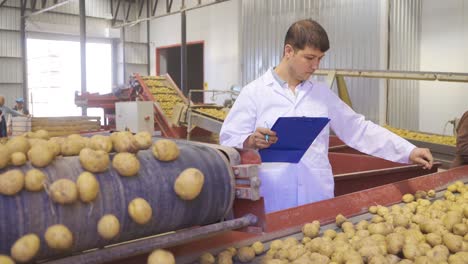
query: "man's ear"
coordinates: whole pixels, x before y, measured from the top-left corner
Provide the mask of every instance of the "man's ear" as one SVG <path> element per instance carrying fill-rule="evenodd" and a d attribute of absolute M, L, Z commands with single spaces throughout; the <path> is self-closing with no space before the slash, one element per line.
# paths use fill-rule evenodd
<path fill-rule="evenodd" d="M 284 56 L 287 58 L 289 58 L 293 56 L 294 54 L 294 49 L 290 44 L 286 44 L 284 48 Z"/>

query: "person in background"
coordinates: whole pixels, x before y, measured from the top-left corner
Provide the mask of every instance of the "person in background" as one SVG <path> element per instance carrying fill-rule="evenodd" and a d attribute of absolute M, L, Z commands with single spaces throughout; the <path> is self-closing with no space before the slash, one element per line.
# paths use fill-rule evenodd
<path fill-rule="evenodd" d="M 0 96 L 0 138 L 7 137 L 8 135 L 8 126 L 7 122 L 9 115 L 16 116 L 27 116 L 22 113 L 11 109 L 6 106 L 5 105 L 5 97 L 1 95 Z"/>
<path fill-rule="evenodd" d="M 366 121 L 364 116 L 356 113 L 347 105 L 325 84 L 309 79 L 317 68 L 329 47 L 329 42 L 327 34 L 320 24 L 310 19 L 293 22 L 286 34 L 283 49 L 283 56 L 279 64 L 243 88 L 223 124 L 220 134 L 220 144 L 227 146 L 241 148 L 262 149 L 267 148 L 278 141 L 277 134 L 268 127 L 274 124 L 279 117 L 326 117 L 331 120 L 306 151 L 299 163 L 265 162 L 260 165 L 259 172 L 261 182 L 260 193 L 264 198 L 266 212 L 277 211 L 334 197 L 334 180 L 328 154 L 330 128 L 349 146 L 364 153 L 399 163 L 414 163 L 422 165 L 426 170 L 433 166 L 433 157 L 428 149 L 418 148 L 409 142 L 370 121 Z M 292 137 L 297 131 L 290 131 Z"/>
<path fill-rule="evenodd" d="M 456 151 L 456 155 L 451 167 L 453 168 L 459 166 L 468 165 L 468 111 L 466 111 L 461 118 L 458 125 L 456 130 L 457 134 Z"/>
<path fill-rule="evenodd" d="M 16 100 L 16 104 L 13 108 L 13 110 L 14 110 L 23 114 L 24 115 L 29 115 L 29 111 L 24 107 L 24 99 L 22 98 L 17 98 Z"/>

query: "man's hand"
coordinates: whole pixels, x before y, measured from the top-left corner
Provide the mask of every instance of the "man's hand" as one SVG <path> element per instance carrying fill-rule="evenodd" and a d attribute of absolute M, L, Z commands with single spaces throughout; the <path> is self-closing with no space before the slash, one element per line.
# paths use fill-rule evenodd
<path fill-rule="evenodd" d="M 409 159 L 412 163 L 422 165 L 424 169 L 431 169 L 433 165 L 433 157 L 429 149 L 425 148 L 414 148 L 410 154 L 410 155 Z"/>
<path fill-rule="evenodd" d="M 276 143 L 278 139 L 275 132 L 267 128 L 265 128 L 259 127 L 258 129 L 245 140 L 243 144 L 244 148 L 248 148 L 261 149 L 270 147 L 272 144 Z"/>

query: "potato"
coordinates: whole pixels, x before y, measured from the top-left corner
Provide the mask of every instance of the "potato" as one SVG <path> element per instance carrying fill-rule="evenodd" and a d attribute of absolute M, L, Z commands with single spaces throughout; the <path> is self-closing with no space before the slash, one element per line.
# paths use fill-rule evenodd
<path fill-rule="evenodd" d="M 335 230 L 331 229 L 328 229 L 324 231 L 323 234 L 324 237 L 328 237 L 332 239 L 334 239 L 336 237 L 337 233 Z"/>
<path fill-rule="evenodd" d="M 200 264 L 213 264 L 215 263 L 215 259 L 213 255 L 211 253 L 205 252 L 207 253 L 204 253 L 200 256 L 199 261 Z"/>
<path fill-rule="evenodd" d="M 83 148 L 80 152 L 79 157 L 80 163 L 81 165 L 84 169 L 93 173 L 98 173 L 106 171 L 108 169 L 110 162 L 109 154 L 106 152 L 102 150 L 96 150 L 96 151 L 89 148 Z"/>
<path fill-rule="evenodd" d="M 28 141 L 30 145 L 30 147 L 32 147 L 36 145 L 45 145 L 47 144 L 47 140 L 35 138 L 28 138 Z"/>
<path fill-rule="evenodd" d="M 84 172 L 79 175 L 79 176 L 76 182 L 77 187 L 80 200 L 85 203 L 93 201 L 97 196 L 99 192 L 99 183 L 96 178 L 92 173 L 88 172 Z"/>
<path fill-rule="evenodd" d="M 439 263 L 447 260 L 450 253 L 448 249 L 443 245 L 438 245 L 426 252 L 426 256 L 430 257 L 433 261 L 434 262 Z"/>
<path fill-rule="evenodd" d="M 403 227 L 407 227 L 410 223 L 410 219 L 404 215 L 402 214 L 397 214 L 393 216 L 393 224 L 395 227 L 399 226 Z"/>
<path fill-rule="evenodd" d="M 325 264 L 329 263 L 330 259 L 328 257 L 315 252 L 311 254 L 309 258 L 311 262 L 308 263 L 319 264 Z"/>
<path fill-rule="evenodd" d="M 426 240 L 430 245 L 434 247 L 435 246 L 442 244 L 442 239 L 441 235 L 434 233 L 430 233 L 426 235 Z"/>
<path fill-rule="evenodd" d="M 391 233 L 393 229 L 392 226 L 387 223 L 373 223 L 368 226 L 368 229 L 370 233 L 371 234 L 377 234 L 386 235 Z"/>
<path fill-rule="evenodd" d="M 22 190 L 24 185 L 24 175 L 22 171 L 17 169 L 13 170 L 9 170 L 1 174 L 0 175 L 0 194 L 5 195 L 14 195 Z"/>
<path fill-rule="evenodd" d="M 31 233 L 23 236 L 16 241 L 13 245 L 11 249 L 11 255 L 16 261 L 23 262 L 27 262 L 31 260 L 38 253 L 40 246 L 40 241 L 39 237 L 35 234 Z"/>
<path fill-rule="evenodd" d="M 463 223 L 459 223 L 454 225 L 453 226 L 453 234 L 461 236 L 463 236 L 468 233 L 468 228 L 467 224 Z"/>
<path fill-rule="evenodd" d="M 26 154 L 30 148 L 30 144 L 28 140 L 25 137 L 19 136 L 11 138 L 7 141 L 7 142 L 5 146 L 7 147 L 10 153 L 19 152 Z"/>
<path fill-rule="evenodd" d="M 365 220 L 361 220 L 357 225 L 356 223 L 356 229 L 358 230 L 362 230 L 367 229 L 367 228 L 369 224 L 369 222 Z"/>
<path fill-rule="evenodd" d="M 0 144 L 0 169 L 2 169 L 9 165 L 11 154 L 10 156 L 10 152 L 8 148 L 2 144 Z"/>
<path fill-rule="evenodd" d="M 414 196 L 416 200 L 421 199 L 423 199 L 427 197 L 427 192 L 426 192 L 422 190 L 417 190 L 415 194 L 414 195 Z"/>
<path fill-rule="evenodd" d="M 255 252 L 256 255 L 259 255 L 263 253 L 265 248 L 264 247 L 263 243 L 259 241 L 258 241 L 254 243 L 253 243 L 251 247 L 252 247 Z"/>
<path fill-rule="evenodd" d="M 237 249 L 234 247 L 228 247 L 226 250 L 230 252 L 232 256 L 235 256 L 237 253 Z"/>
<path fill-rule="evenodd" d="M 452 192 L 452 193 L 457 191 L 458 186 L 456 184 L 452 184 L 448 186 L 447 189 L 448 191 Z"/>
<path fill-rule="evenodd" d="M 383 217 L 389 213 L 389 209 L 387 207 L 381 206 L 379 205 L 377 210 L 377 214 L 382 217 Z"/>
<path fill-rule="evenodd" d="M 60 151 L 61 149 L 61 147 L 64 142 L 65 142 L 65 138 L 63 137 L 53 137 L 48 140 L 50 142 L 57 143 L 60 147 Z"/>
<path fill-rule="evenodd" d="M 81 136 L 77 135 L 69 135 L 64 141 L 61 145 L 61 154 L 64 156 L 74 156 L 79 154 L 82 149 L 86 147 L 86 142 Z"/>
<path fill-rule="evenodd" d="M 402 201 L 406 203 L 410 203 L 414 201 L 415 199 L 415 197 L 411 194 L 405 194 L 404 196 L 403 194 Z"/>
<path fill-rule="evenodd" d="M 403 235 L 398 233 L 392 233 L 388 235 L 387 234 L 386 241 L 387 245 L 387 249 L 388 253 L 396 255 L 400 252 L 401 252 L 404 244 L 405 239 Z"/>
<path fill-rule="evenodd" d="M 70 249 L 73 243 L 73 235 L 72 233 L 66 226 L 62 225 L 54 225 L 52 226 L 48 227 L 44 235 L 44 238 L 48 246 L 53 249 L 61 250 L 65 250 Z"/>
<path fill-rule="evenodd" d="M 141 150 L 145 150 L 150 148 L 152 144 L 152 135 L 148 132 L 145 131 L 137 133 L 134 137 L 136 142 L 136 146 Z"/>
<path fill-rule="evenodd" d="M 238 251 L 237 257 L 240 262 L 245 263 L 252 261 L 255 257 L 255 250 L 250 247 L 241 247 Z"/>
<path fill-rule="evenodd" d="M 158 250 L 154 250 L 149 256 L 148 259 L 147 264 L 176 264 L 174 256 L 171 252 L 161 249 L 156 249 Z"/>
<path fill-rule="evenodd" d="M 150 205 L 147 201 L 142 198 L 135 198 L 129 203 L 128 208 L 128 212 L 131 218 L 137 223 L 142 225 L 147 223 L 151 220 L 152 214 L 152 209 Z"/>
<path fill-rule="evenodd" d="M 77 200 L 78 196 L 78 190 L 76 184 L 72 181 L 68 179 L 59 179 L 52 183 L 49 189 L 49 194 L 54 202 L 61 204 L 69 204 L 73 203 Z"/>
<path fill-rule="evenodd" d="M 217 264 L 233 264 L 233 262 L 231 252 L 227 251 L 224 251 L 219 254 L 218 253 L 217 260 Z"/>
<path fill-rule="evenodd" d="M 368 213 L 376 214 L 377 212 L 377 206 L 370 206 L 368 210 L 370 212 Z"/>
<path fill-rule="evenodd" d="M 111 152 L 113 147 L 111 138 L 106 136 L 100 135 L 95 135 L 90 138 L 89 147 L 90 148 L 94 150 L 100 150 L 104 151 L 108 153 Z"/>
<path fill-rule="evenodd" d="M 8 256 L 4 255 L 0 255 L 0 264 L 15 264 L 15 262 Z"/>
<path fill-rule="evenodd" d="M 113 159 L 112 164 L 113 168 L 122 176 L 126 176 L 128 177 L 137 175 L 139 171 L 140 167 L 140 163 L 136 156 L 131 153 L 123 152 L 115 155 Z"/>
<path fill-rule="evenodd" d="M 42 130 L 38 130 L 30 134 L 29 133 L 29 137 L 34 138 L 42 139 L 46 140 L 49 139 L 49 135 L 48 131 L 41 129 Z"/>
<path fill-rule="evenodd" d="M 114 238 L 119 234 L 120 230 L 120 223 L 119 221 L 114 215 L 110 214 L 106 214 L 100 219 L 97 226 L 98 234 L 103 238 L 107 240 L 110 240 Z"/>
<path fill-rule="evenodd" d="M 32 147 L 31 148 L 28 152 L 28 158 L 33 166 L 41 168 L 45 167 L 50 164 L 53 160 L 55 156 L 54 155 L 47 147 L 47 146 L 40 144 L 39 144 Z"/>
<path fill-rule="evenodd" d="M 458 223 L 461 223 L 463 216 L 461 212 L 455 211 L 448 211 L 444 218 L 443 219 L 443 223 L 444 225 L 449 231 L 452 230 L 453 226 Z"/>
<path fill-rule="evenodd" d="M 49 247 L 53 249 L 60 250 L 65 250 L 70 249 L 73 243 L 73 234 L 66 226 L 59 224 L 56 225 L 50 226 L 46 231 L 44 235 L 45 240 L 48 246 Z"/>
<path fill-rule="evenodd" d="M 128 132 L 124 131 L 126 132 L 116 132 L 111 134 L 111 138 L 114 150 L 119 153 L 123 152 L 136 153 L 139 149 L 136 140 L 132 134 L 132 133 Z"/>
<path fill-rule="evenodd" d="M 447 233 L 443 235 L 443 242 L 446 247 L 453 253 L 456 253 L 463 250 L 463 237 L 456 235 L 454 235 L 450 233 Z"/>
<path fill-rule="evenodd" d="M 305 237 L 314 238 L 318 236 L 319 235 L 320 227 L 320 223 L 316 224 L 312 223 L 306 223 L 302 228 L 302 233 L 303 233 Z"/>
<path fill-rule="evenodd" d="M 459 252 L 453 255 L 450 255 L 449 259 L 448 259 L 450 264 L 465 264 L 466 259 L 468 259 L 468 252 Z"/>
<path fill-rule="evenodd" d="M 155 158 L 160 161 L 166 161 L 164 162 L 172 161 L 176 160 L 179 156 L 180 155 L 180 151 L 177 145 L 174 141 L 166 139 L 160 139 L 155 142 L 152 147 L 152 152 Z"/>
<path fill-rule="evenodd" d="M 43 172 L 37 169 L 31 169 L 26 173 L 25 180 L 25 186 L 26 190 L 31 191 L 41 191 L 44 187 L 45 182 L 47 177 L 46 176 Z"/>
<path fill-rule="evenodd" d="M 378 215 L 374 215 L 371 220 L 371 223 L 380 223 L 385 221 L 384 218 Z"/>
<path fill-rule="evenodd" d="M 431 190 L 433 189 L 429 190 L 427 193 L 427 196 L 430 198 L 432 198 L 436 196 L 436 194 L 435 190 Z"/>
<path fill-rule="evenodd" d="M 341 227 L 342 223 L 346 222 L 347 220 L 347 218 L 341 214 L 338 214 L 335 219 L 335 222 L 337 226 Z"/>
<path fill-rule="evenodd" d="M 25 164 L 27 160 L 26 155 L 22 152 L 16 152 L 12 154 L 11 155 L 11 161 L 14 166 L 21 166 Z"/>
<path fill-rule="evenodd" d="M 278 239 L 274 240 L 273 240 L 270 245 L 270 249 L 274 250 L 278 250 L 282 248 L 283 246 L 283 241 Z"/>
<path fill-rule="evenodd" d="M 192 200 L 196 198 L 200 193 L 203 187 L 204 181 L 204 177 L 203 173 L 199 170 L 194 168 L 189 168 L 180 173 L 180 174 L 175 181 L 174 185 L 174 189 L 176 193 L 181 199 L 186 200 Z"/>

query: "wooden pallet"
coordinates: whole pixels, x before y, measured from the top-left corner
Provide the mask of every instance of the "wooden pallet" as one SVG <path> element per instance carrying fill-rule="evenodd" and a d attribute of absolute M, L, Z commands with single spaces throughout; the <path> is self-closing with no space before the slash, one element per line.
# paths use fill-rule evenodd
<path fill-rule="evenodd" d="M 31 131 L 34 132 L 40 130 L 44 130 L 48 131 L 50 136 L 60 136 L 100 130 L 101 126 L 101 117 L 77 116 L 68 116 L 66 117 L 16 117 L 12 118 L 12 132 L 13 136 L 20 135 Z"/>

